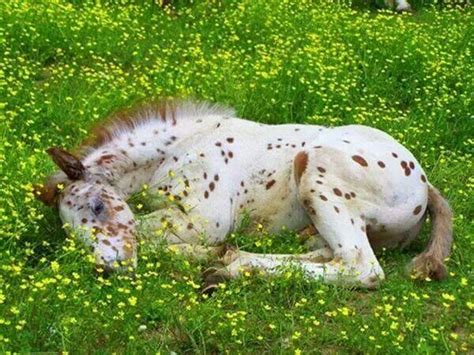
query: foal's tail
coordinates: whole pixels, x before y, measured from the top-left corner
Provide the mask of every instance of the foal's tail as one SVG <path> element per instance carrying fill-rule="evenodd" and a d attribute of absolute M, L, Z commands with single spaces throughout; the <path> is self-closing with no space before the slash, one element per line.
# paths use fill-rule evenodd
<path fill-rule="evenodd" d="M 447 272 L 444 262 L 445 258 L 449 256 L 453 239 L 452 232 L 452 221 L 453 215 L 449 205 L 437 189 L 429 184 L 428 197 L 428 209 L 432 223 L 432 228 L 429 242 L 424 252 L 414 258 L 408 267 L 410 274 L 417 278 L 423 279 L 427 277 L 437 280 L 441 280 L 446 276 Z"/>

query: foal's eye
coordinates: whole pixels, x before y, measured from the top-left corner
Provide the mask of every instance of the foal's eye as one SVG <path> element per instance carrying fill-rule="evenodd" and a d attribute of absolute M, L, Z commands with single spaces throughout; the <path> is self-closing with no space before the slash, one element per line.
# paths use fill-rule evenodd
<path fill-rule="evenodd" d="M 97 216 L 101 214 L 104 211 L 105 207 L 104 203 L 102 201 L 98 200 L 99 201 L 94 201 L 91 206 L 91 209 L 93 213 Z"/>

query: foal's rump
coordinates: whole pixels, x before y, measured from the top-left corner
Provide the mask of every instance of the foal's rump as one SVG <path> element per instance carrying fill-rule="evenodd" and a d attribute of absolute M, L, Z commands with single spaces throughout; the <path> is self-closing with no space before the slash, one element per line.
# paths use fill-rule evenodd
<path fill-rule="evenodd" d="M 324 184 L 329 185 L 329 199 L 342 200 L 352 211 L 357 212 L 366 224 L 369 234 L 377 234 L 388 237 L 398 235 L 410 230 L 419 223 L 426 210 L 428 198 L 428 185 L 424 171 L 413 155 L 405 148 L 390 136 L 382 131 L 364 126 L 352 125 L 325 130 L 308 151 L 309 155 L 309 164 L 314 166 L 311 179 L 316 179 L 318 184 Z"/>

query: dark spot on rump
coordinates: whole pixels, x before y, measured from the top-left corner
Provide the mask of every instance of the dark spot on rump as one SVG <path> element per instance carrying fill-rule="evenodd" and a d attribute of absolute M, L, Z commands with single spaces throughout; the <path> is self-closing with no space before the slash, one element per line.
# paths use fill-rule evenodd
<path fill-rule="evenodd" d="M 355 219 L 351 218 L 351 224 L 354 225 L 354 220 Z"/>
<path fill-rule="evenodd" d="M 420 178 L 421 178 L 422 182 L 426 183 L 427 179 L 426 179 L 425 175 L 422 174 Z"/>
<path fill-rule="evenodd" d="M 321 200 L 326 201 L 328 200 L 326 196 L 322 195 L 320 195 Z"/>
<path fill-rule="evenodd" d="M 334 206 L 334 211 L 335 209 L 336 213 L 339 213 L 340 211 L 338 207 L 336 206 Z"/>
<path fill-rule="evenodd" d="M 405 167 L 405 175 L 408 176 L 411 174 L 411 169 L 407 167 L 406 169 Z"/>
<path fill-rule="evenodd" d="M 216 174 L 214 175 L 214 179 L 216 182 L 219 181 L 219 176 L 220 175 Z"/>
<path fill-rule="evenodd" d="M 299 184 L 302 175 L 305 171 L 307 166 L 308 160 L 308 156 L 306 152 L 299 152 L 296 156 L 294 160 L 294 177 L 297 184 Z"/>
<path fill-rule="evenodd" d="M 321 185 L 324 183 L 322 181 L 318 180 L 317 179 L 316 183 Z"/>
<path fill-rule="evenodd" d="M 327 171 L 322 167 L 317 167 L 317 170 L 322 173 L 325 173 Z"/>
<path fill-rule="evenodd" d="M 226 139 L 228 143 L 233 143 L 234 142 L 234 138 L 230 137 Z"/>
<path fill-rule="evenodd" d="M 83 223 L 87 223 L 89 221 L 85 218 L 84 218 L 80 221 Z"/>
<path fill-rule="evenodd" d="M 106 239 L 102 239 L 101 242 L 106 245 L 109 246 L 111 245 L 110 241 Z"/>
<path fill-rule="evenodd" d="M 213 191 L 215 187 L 215 183 L 214 182 L 210 182 L 209 187 L 210 191 Z"/>
<path fill-rule="evenodd" d="M 351 197 L 354 198 L 356 197 L 356 194 L 354 192 L 350 192 Z"/>
<path fill-rule="evenodd" d="M 215 145 L 219 147 L 223 146 L 222 145 L 222 143 L 220 142 L 216 142 Z"/>
<path fill-rule="evenodd" d="M 410 169 L 415 169 L 415 165 L 414 162 L 410 161 L 409 164 Z"/>
<path fill-rule="evenodd" d="M 192 229 L 193 227 L 193 222 L 192 224 L 191 222 L 187 224 L 187 229 Z"/>
<path fill-rule="evenodd" d="M 414 209 L 413 213 L 414 215 L 418 215 L 421 211 L 422 210 L 422 206 L 420 205 L 419 205 Z"/>
<path fill-rule="evenodd" d="M 400 164 L 403 169 L 405 169 L 409 166 L 408 165 L 406 161 L 401 161 L 401 163 Z"/>
<path fill-rule="evenodd" d="M 267 190 L 271 188 L 276 182 L 273 178 L 272 181 L 271 179 L 268 183 L 267 181 L 266 188 Z"/>
<path fill-rule="evenodd" d="M 203 174 L 203 178 L 206 179 L 207 179 L 207 174 L 205 171 Z"/>
<path fill-rule="evenodd" d="M 206 190 L 204 193 L 204 197 L 207 199 L 209 196 L 209 192 Z"/>
<path fill-rule="evenodd" d="M 350 141 L 346 140 L 344 140 L 342 141 L 348 144 L 350 144 Z"/>
<path fill-rule="evenodd" d="M 347 200 L 350 200 L 351 199 L 351 195 L 349 193 L 345 193 L 344 196 Z"/>
<path fill-rule="evenodd" d="M 364 167 L 367 167 L 368 165 L 367 161 L 361 156 L 358 155 L 354 155 L 353 157 L 352 155 L 352 159 L 359 164 Z"/>
<path fill-rule="evenodd" d="M 337 244 L 339 248 L 342 248 L 342 244 L 339 243 Z"/>
<path fill-rule="evenodd" d="M 386 166 L 384 162 L 380 161 L 378 161 L 378 165 L 382 168 L 386 168 L 384 167 Z"/>
<path fill-rule="evenodd" d="M 333 190 L 336 195 L 338 196 L 342 196 L 342 193 L 340 189 L 336 188 L 333 189 Z"/>
<path fill-rule="evenodd" d="M 395 158 L 398 158 L 398 155 L 396 153 L 392 152 L 392 156 Z"/>
<path fill-rule="evenodd" d="M 231 151 L 228 152 L 228 157 L 231 158 L 233 158 L 233 152 Z"/>

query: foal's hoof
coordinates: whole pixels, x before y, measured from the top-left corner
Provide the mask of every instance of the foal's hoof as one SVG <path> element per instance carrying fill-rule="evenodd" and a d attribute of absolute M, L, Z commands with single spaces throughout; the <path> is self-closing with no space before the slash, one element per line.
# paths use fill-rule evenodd
<path fill-rule="evenodd" d="M 230 280 L 230 276 L 229 272 L 225 269 L 209 268 L 203 272 L 203 285 L 201 290 L 201 294 L 211 295 L 212 293 L 216 291 L 220 284 Z"/>

